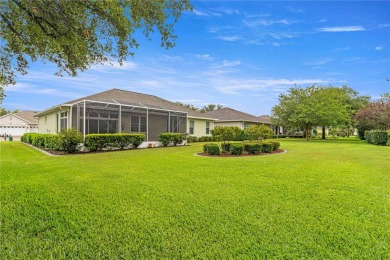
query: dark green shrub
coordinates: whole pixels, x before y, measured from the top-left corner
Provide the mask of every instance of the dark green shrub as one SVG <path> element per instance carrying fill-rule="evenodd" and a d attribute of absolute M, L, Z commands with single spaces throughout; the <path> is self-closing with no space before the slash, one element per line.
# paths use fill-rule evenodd
<path fill-rule="evenodd" d="M 222 151 L 225 152 L 229 152 L 230 150 L 230 148 L 231 144 L 229 143 L 222 143 L 221 146 Z"/>
<path fill-rule="evenodd" d="M 244 130 L 241 130 L 241 132 L 237 132 L 235 136 L 234 141 L 243 141 L 248 139 L 248 138 Z"/>
<path fill-rule="evenodd" d="M 388 146 L 390 146 L 390 129 L 388 132 L 388 140 L 386 144 Z"/>
<path fill-rule="evenodd" d="M 52 150 L 58 151 L 63 149 L 62 141 L 59 135 L 57 134 L 48 134 L 46 135 L 45 136 L 45 148 Z"/>
<path fill-rule="evenodd" d="M 220 147 L 216 144 L 210 143 L 212 144 L 206 144 L 203 146 L 203 150 L 206 154 L 211 155 L 220 155 Z"/>
<path fill-rule="evenodd" d="M 187 138 L 187 142 L 190 143 L 197 142 L 198 140 L 199 139 L 195 136 L 188 136 Z"/>
<path fill-rule="evenodd" d="M 26 133 L 21 137 L 21 141 L 29 144 L 32 144 L 32 137 L 36 135 L 38 135 L 38 133 Z"/>
<path fill-rule="evenodd" d="M 232 155 L 241 155 L 243 153 L 244 149 L 244 145 L 241 143 L 232 143 L 230 146 L 230 151 Z"/>
<path fill-rule="evenodd" d="M 373 131 L 366 131 L 365 134 L 366 140 L 369 144 L 370 143 L 377 145 L 386 145 L 386 144 L 388 140 L 388 133 L 385 131 L 375 130 L 371 130 Z"/>
<path fill-rule="evenodd" d="M 198 141 L 201 142 L 209 142 L 213 141 L 213 140 L 212 136 L 202 136 L 198 138 Z"/>
<path fill-rule="evenodd" d="M 269 141 L 270 144 L 271 142 L 274 146 L 273 149 L 274 151 L 278 149 L 279 149 L 280 145 L 280 142 L 274 141 Z"/>
<path fill-rule="evenodd" d="M 45 147 L 45 134 L 36 134 L 31 136 L 31 144 L 37 147 L 41 148 Z"/>
<path fill-rule="evenodd" d="M 121 150 L 130 145 L 136 148 L 143 142 L 145 138 L 145 134 L 138 134 L 118 133 L 115 134 L 90 134 L 86 135 L 85 141 L 85 145 L 87 146 L 90 151 L 99 151 L 105 148 L 110 147 L 119 147 Z"/>
<path fill-rule="evenodd" d="M 271 153 L 274 149 L 274 144 L 270 143 L 263 143 L 262 146 L 262 151 L 266 153 Z"/>
<path fill-rule="evenodd" d="M 244 145 L 244 150 L 249 154 L 258 154 L 262 152 L 263 143 L 255 142 L 246 142 L 242 144 Z"/>
<path fill-rule="evenodd" d="M 61 139 L 62 145 L 64 151 L 70 153 L 74 153 L 76 150 L 77 145 L 82 142 L 82 136 L 80 132 L 77 132 L 77 130 L 73 128 L 71 129 L 66 129 L 64 128 L 59 135 L 60 139 Z"/>
<path fill-rule="evenodd" d="M 159 136 L 159 140 L 162 144 L 164 146 L 168 146 L 172 141 L 175 146 L 177 145 L 177 144 L 182 142 L 184 138 L 182 133 L 161 133 Z"/>

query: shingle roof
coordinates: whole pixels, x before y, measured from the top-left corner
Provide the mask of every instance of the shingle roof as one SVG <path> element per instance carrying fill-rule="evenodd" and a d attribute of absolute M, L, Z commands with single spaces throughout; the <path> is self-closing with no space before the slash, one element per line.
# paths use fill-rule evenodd
<path fill-rule="evenodd" d="M 35 111 L 23 111 L 15 113 L 12 114 L 27 121 L 32 124 L 38 124 L 38 119 L 34 117 L 37 112 Z"/>
<path fill-rule="evenodd" d="M 216 118 L 220 121 L 243 121 L 259 123 L 266 123 L 263 119 L 237 110 L 235 110 L 231 108 L 226 107 L 224 108 L 218 109 L 213 111 L 209 111 L 205 113 L 207 116 L 211 117 Z"/>
<path fill-rule="evenodd" d="M 271 124 L 271 117 L 267 115 L 262 115 L 258 117 L 261 122 L 262 120 L 262 123 L 267 124 Z"/>
<path fill-rule="evenodd" d="M 124 104 L 144 107 L 164 109 L 185 112 L 187 112 L 189 117 L 210 118 L 214 118 L 207 116 L 204 114 L 183 106 L 161 98 L 157 97 L 157 96 L 128 91 L 114 88 L 114 89 L 109 90 L 81 98 L 67 102 L 65 104 L 73 104 L 85 100 L 107 102 Z"/>

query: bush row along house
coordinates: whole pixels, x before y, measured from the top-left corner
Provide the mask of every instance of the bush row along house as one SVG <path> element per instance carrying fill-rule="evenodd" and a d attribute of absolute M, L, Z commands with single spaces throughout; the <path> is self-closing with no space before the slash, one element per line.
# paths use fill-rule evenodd
<path fill-rule="evenodd" d="M 262 116 L 258 117 L 229 108 L 223 108 L 218 110 L 202 113 L 173 102 L 151 95 L 134 92 L 118 89 L 113 89 L 102 92 L 60 104 L 40 112 L 35 115 L 38 119 L 38 132 L 55 134 L 65 128 L 74 128 L 83 134 L 84 138 L 86 134 L 99 133 L 144 133 L 147 141 L 157 141 L 160 133 L 167 132 L 176 132 L 198 137 L 205 136 L 211 136 L 211 131 L 216 125 L 227 126 L 237 126 L 244 130 L 253 125 L 265 124 L 270 125 L 270 116 Z"/>

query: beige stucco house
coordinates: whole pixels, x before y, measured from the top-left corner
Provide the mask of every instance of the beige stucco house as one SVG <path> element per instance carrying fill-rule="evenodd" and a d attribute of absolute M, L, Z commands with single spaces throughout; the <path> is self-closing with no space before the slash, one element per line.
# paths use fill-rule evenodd
<path fill-rule="evenodd" d="M 35 116 L 37 112 L 33 111 L 22 111 L 20 112 L 7 114 L 0 117 L 0 135 L 10 135 L 17 139 L 21 137 L 25 133 L 38 132 L 38 120 Z"/>
<path fill-rule="evenodd" d="M 60 131 L 64 128 L 74 128 L 85 136 L 86 134 L 95 133 L 144 133 L 146 137 L 146 141 L 157 141 L 160 133 L 167 132 L 176 132 L 193 135 L 198 137 L 203 136 L 211 136 L 211 131 L 214 127 L 214 118 L 203 113 L 198 112 L 173 102 L 151 95 L 117 89 L 110 90 L 84 97 L 61 104 L 42 111 L 37 114 L 38 120 L 39 133 L 56 133 Z"/>

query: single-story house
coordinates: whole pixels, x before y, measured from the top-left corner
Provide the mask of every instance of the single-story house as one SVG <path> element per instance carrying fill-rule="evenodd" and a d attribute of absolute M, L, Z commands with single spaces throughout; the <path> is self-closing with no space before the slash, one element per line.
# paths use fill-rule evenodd
<path fill-rule="evenodd" d="M 256 125 L 262 125 L 260 124 L 270 125 L 270 117 L 266 116 L 261 116 L 259 117 L 239 111 L 231 108 L 227 107 L 207 112 L 204 114 L 208 117 L 215 118 L 217 119 L 214 124 L 216 126 L 236 126 L 243 130 L 244 130 L 251 126 Z"/>
<path fill-rule="evenodd" d="M 83 138 L 86 134 L 99 133 L 144 133 L 146 137 L 146 141 L 157 141 L 160 133 L 167 132 L 175 132 L 197 136 L 211 136 L 211 131 L 214 127 L 215 118 L 161 98 L 156 96 L 118 89 L 112 89 L 107 91 L 102 92 L 60 104 L 40 112 L 37 114 L 38 120 L 39 133 L 55 133 L 59 132 L 64 128 L 74 128 L 83 134 Z"/>
<path fill-rule="evenodd" d="M 37 112 L 33 111 L 22 111 L 20 112 L 7 114 L 0 117 L 0 135 L 10 135 L 17 139 L 25 133 L 38 132 L 38 120 L 35 116 Z"/>

